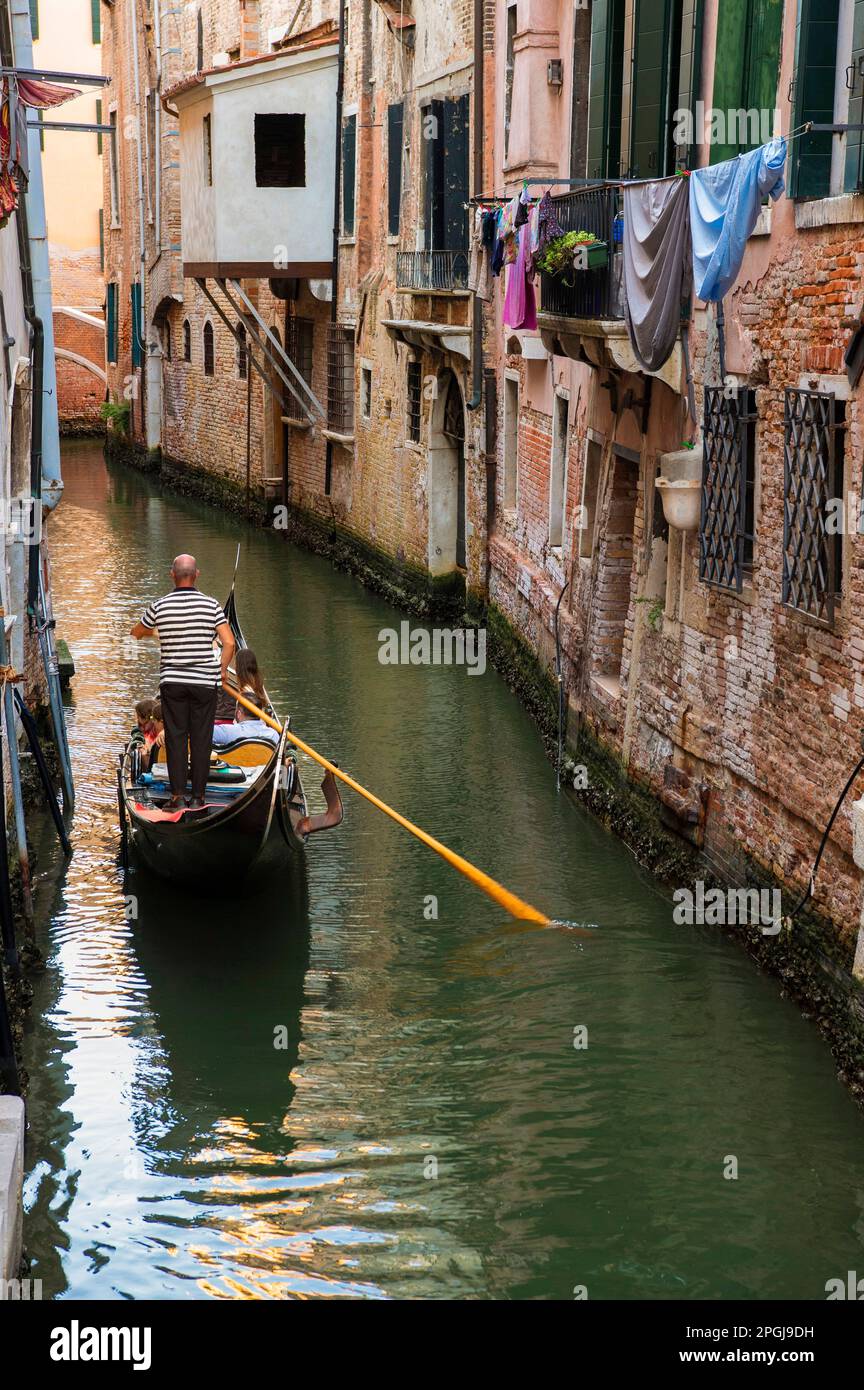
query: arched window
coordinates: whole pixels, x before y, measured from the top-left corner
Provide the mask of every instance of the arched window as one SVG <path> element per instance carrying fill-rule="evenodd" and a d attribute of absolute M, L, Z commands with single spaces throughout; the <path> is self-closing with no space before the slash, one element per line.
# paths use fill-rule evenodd
<path fill-rule="evenodd" d="M 212 324 L 208 321 L 204 324 L 203 337 L 203 352 L 204 374 L 208 376 L 214 376 L 214 336 Z"/>
<path fill-rule="evenodd" d="M 186 363 L 191 361 L 191 331 L 188 319 L 184 319 L 182 327 L 183 343 L 183 359 Z"/>
<path fill-rule="evenodd" d="M 248 361 L 246 331 L 242 325 L 238 325 L 238 335 L 236 340 L 237 346 L 237 366 L 238 376 L 244 380 L 247 378 L 248 368 Z"/>

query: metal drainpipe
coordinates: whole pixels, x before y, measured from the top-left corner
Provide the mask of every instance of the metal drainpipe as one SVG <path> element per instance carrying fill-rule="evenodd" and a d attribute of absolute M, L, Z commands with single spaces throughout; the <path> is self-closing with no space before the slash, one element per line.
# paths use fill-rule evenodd
<path fill-rule="evenodd" d="M 473 94 L 473 190 L 475 197 L 482 193 L 483 179 L 483 138 L 484 104 L 483 77 L 484 62 L 483 55 L 484 0 L 474 0 L 474 28 L 473 45 L 474 49 Z M 483 350 L 482 346 L 483 320 L 482 303 L 475 292 L 472 302 L 473 330 L 472 353 L 472 370 L 473 392 L 471 397 L 466 403 L 466 408 L 471 411 L 476 410 L 481 404 L 483 392 Z M 473 231 L 473 227 L 469 227 L 469 236 Z M 473 210 L 468 216 L 473 220 Z"/>
<path fill-rule="evenodd" d="M 141 427 L 146 440 L 146 420 L 145 405 L 146 387 L 145 302 L 146 255 L 143 170 L 142 161 L 142 142 L 138 34 L 135 4 L 130 4 L 129 8 L 132 37 L 132 54 L 134 81 L 134 97 L 136 113 L 136 143 L 139 220 L 139 270 L 141 291 L 140 300 L 139 344 L 141 355 L 140 375 L 141 381 L 140 401 Z"/>
<path fill-rule="evenodd" d="M 157 259 L 161 254 L 161 109 L 162 54 L 161 49 L 161 0 L 156 0 L 154 7 L 155 96 L 154 101 L 154 136 L 155 148 L 153 154 L 155 177 L 154 199 L 155 203 L 154 214 L 155 227 L 154 232 L 155 246 Z"/>
<path fill-rule="evenodd" d="M 330 322 L 335 325 L 338 321 L 339 263 L 339 243 L 341 223 L 341 132 L 344 86 L 345 31 L 345 0 L 340 0 L 339 27 L 339 52 L 336 103 L 336 142 L 334 188 L 333 263 L 331 284 L 332 288 Z M 326 440 L 325 494 L 329 495 L 331 491 L 333 446 L 332 441 Z"/>

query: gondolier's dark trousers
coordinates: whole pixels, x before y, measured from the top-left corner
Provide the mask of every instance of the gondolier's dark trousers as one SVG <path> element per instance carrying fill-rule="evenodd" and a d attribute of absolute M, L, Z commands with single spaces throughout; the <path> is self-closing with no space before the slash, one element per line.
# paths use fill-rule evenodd
<path fill-rule="evenodd" d="M 204 797 L 209 769 L 213 729 L 217 699 L 217 688 L 185 683 L 166 682 L 160 685 L 160 697 L 165 729 L 165 745 L 169 779 L 172 795 L 182 797 L 186 794 L 187 770 L 191 763 L 191 797 Z"/>

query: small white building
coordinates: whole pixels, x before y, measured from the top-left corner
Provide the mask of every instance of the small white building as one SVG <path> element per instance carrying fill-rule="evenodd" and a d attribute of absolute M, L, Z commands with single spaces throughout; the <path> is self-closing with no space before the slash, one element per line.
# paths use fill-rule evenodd
<path fill-rule="evenodd" d="M 200 279 L 287 277 L 328 279 L 332 277 L 338 42 L 327 30 L 285 50 L 196 73 L 165 93 L 166 108 L 179 111 L 183 275 Z"/>

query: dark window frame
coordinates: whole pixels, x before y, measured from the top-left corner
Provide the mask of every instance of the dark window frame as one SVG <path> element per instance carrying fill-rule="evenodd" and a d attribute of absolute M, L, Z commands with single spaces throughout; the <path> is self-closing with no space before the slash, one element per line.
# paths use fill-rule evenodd
<path fill-rule="evenodd" d="M 422 428 L 422 363 L 415 359 L 407 362 L 406 377 L 406 427 L 409 441 L 420 444 Z"/>
<path fill-rule="evenodd" d="M 303 188 L 307 186 L 306 138 L 306 115 L 302 112 L 255 113 L 254 120 L 254 143 L 255 183 L 257 188 Z"/>
<path fill-rule="evenodd" d="M 755 544 L 755 510 L 757 427 L 758 415 L 755 390 L 742 386 L 732 392 L 728 388 L 706 386 L 704 394 L 703 448 L 699 542 L 699 580 L 711 587 L 740 594 L 745 575 L 752 572 Z"/>
<path fill-rule="evenodd" d="M 213 326 L 209 318 L 204 324 L 202 332 L 203 352 L 203 372 L 205 376 L 211 377 L 215 376 L 215 336 Z"/>
<path fill-rule="evenodd" d="M 846 498 L 845 487 L 846 421 L 845 404 L 833 393 L 787 388 L 784 394 L 784 513 L 782 605 L 805 614 L 822 626 L 833 627 L 838 602 L 842 597 Z M 830 501 L 841 500 L 841 523 L 839 531 L 826 529 L 826 512 Z"/>

